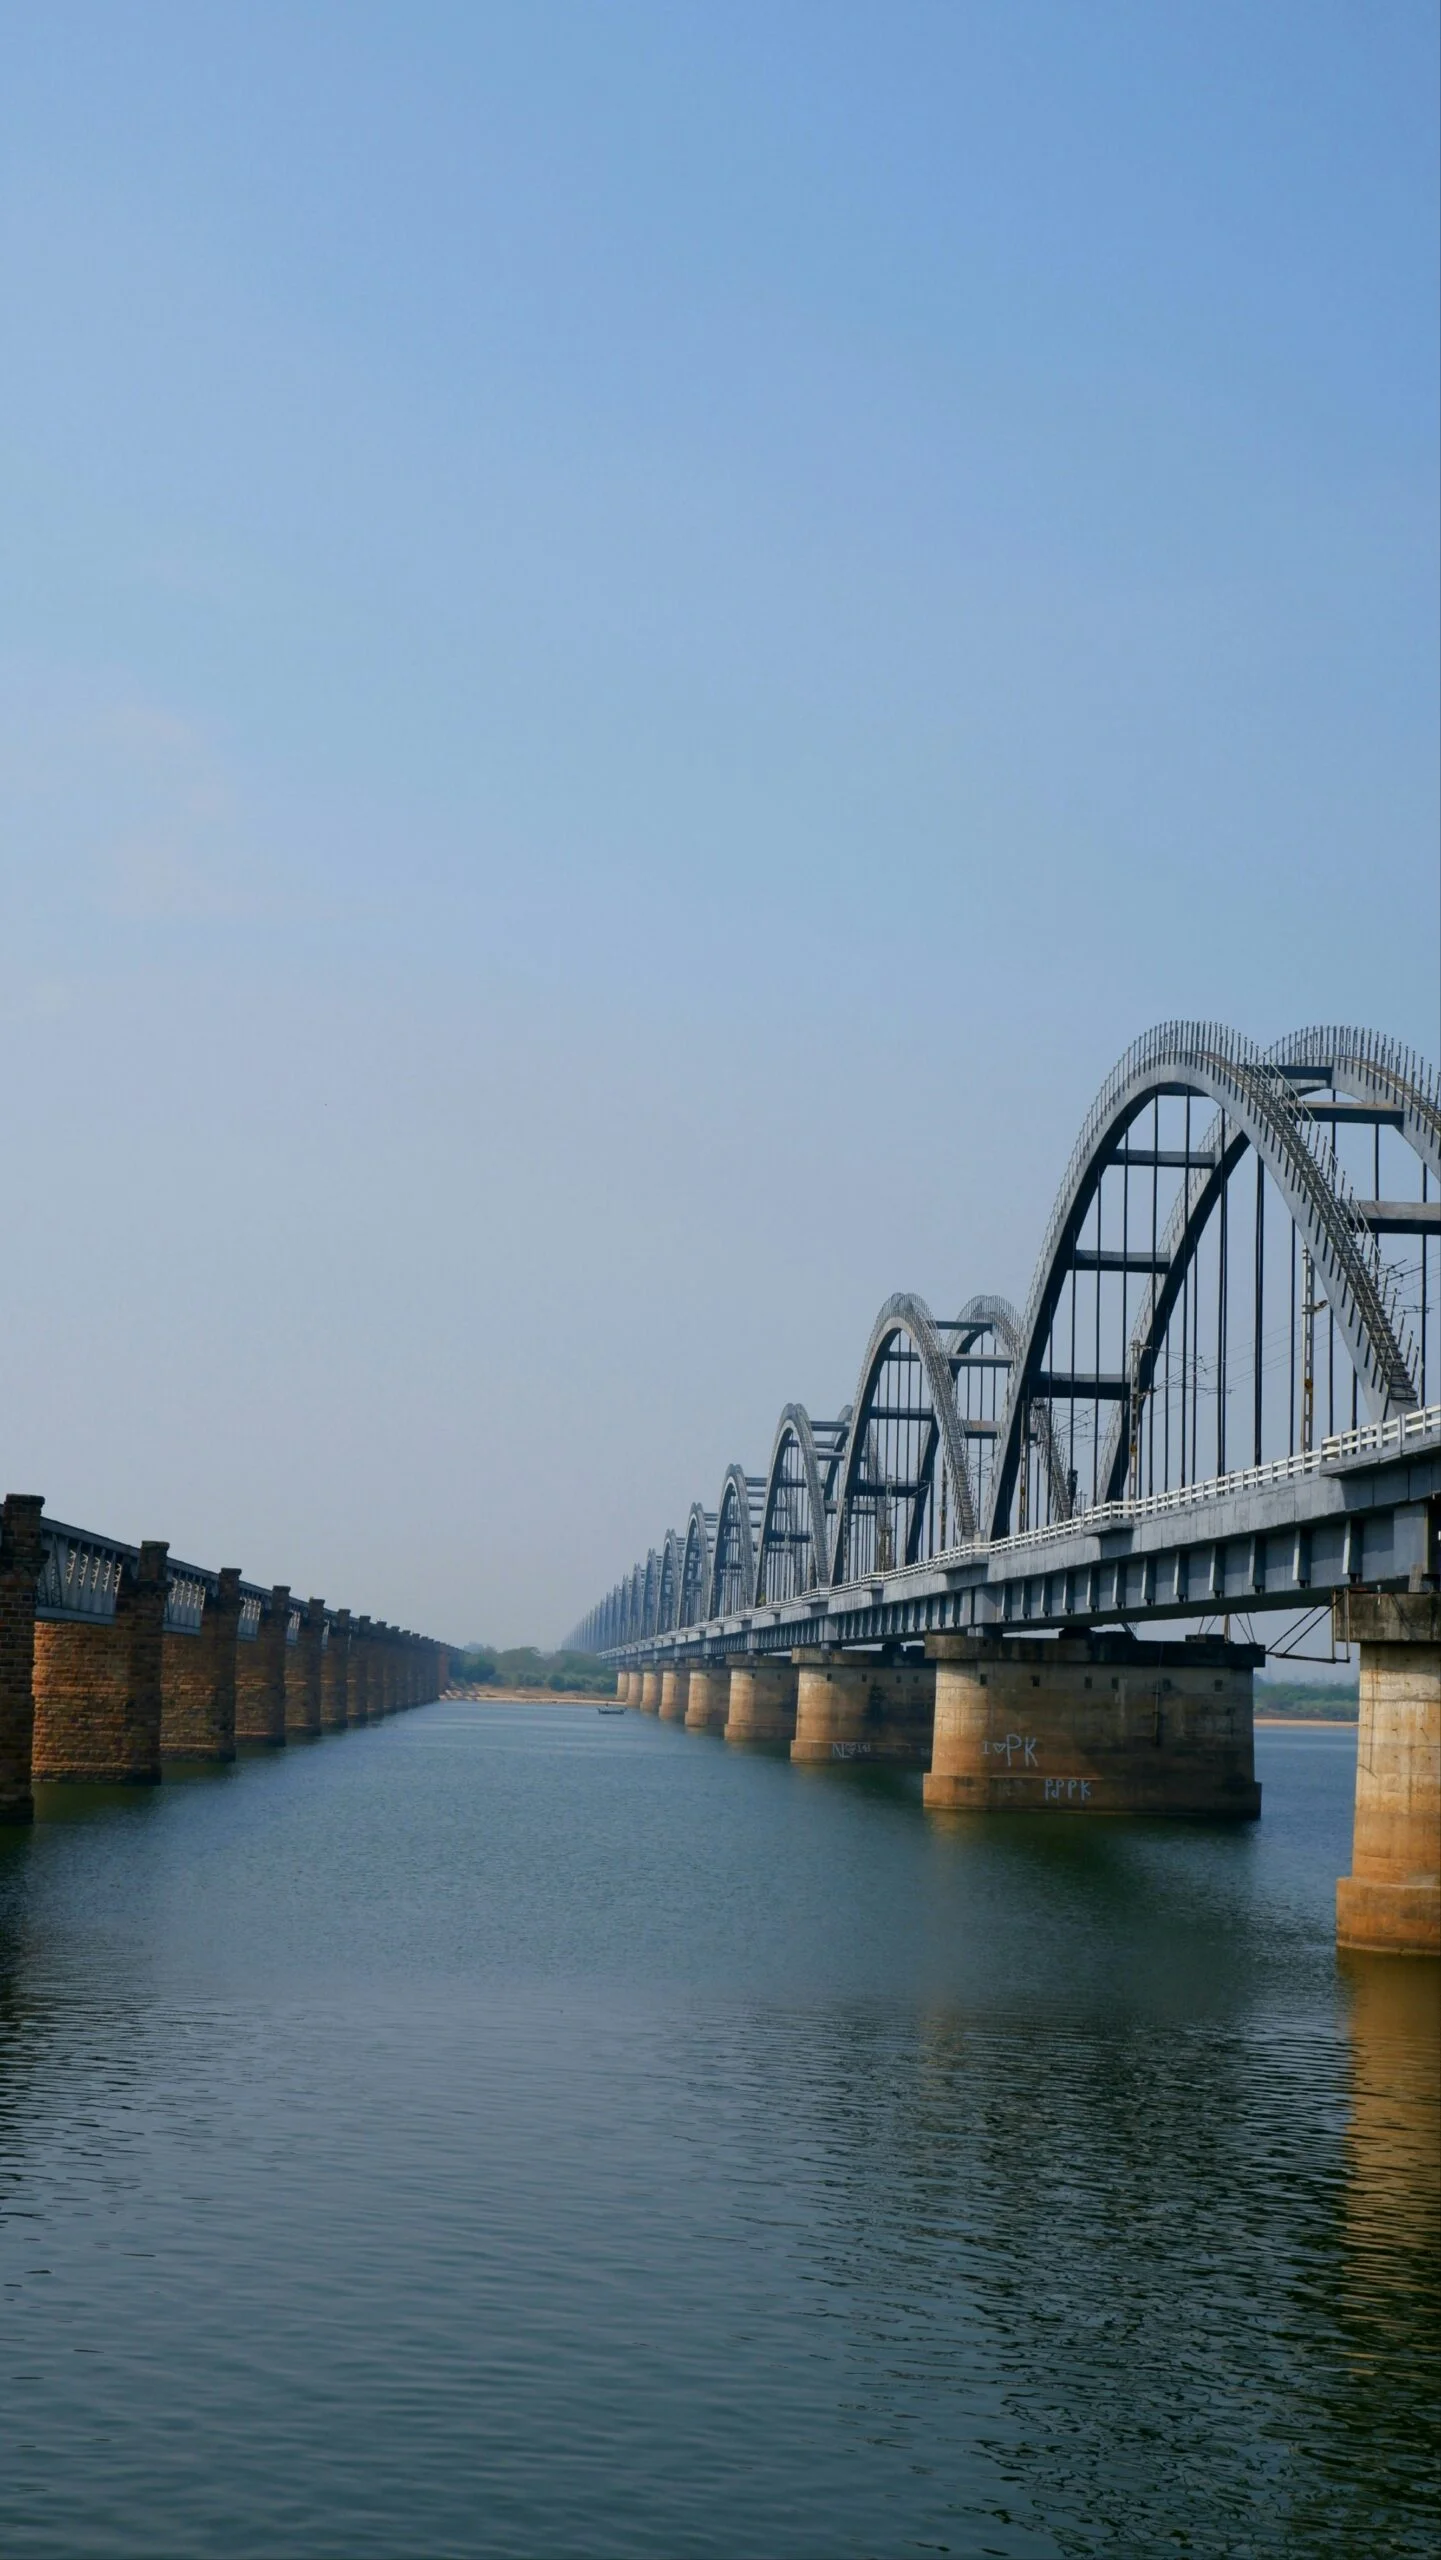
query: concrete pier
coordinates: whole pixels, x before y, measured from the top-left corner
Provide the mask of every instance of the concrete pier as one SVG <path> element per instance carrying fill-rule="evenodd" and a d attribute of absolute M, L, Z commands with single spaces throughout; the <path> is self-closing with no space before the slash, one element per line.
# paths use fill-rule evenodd
<path fill-rule="evenodd" d="M 0 1509 L 0 1824 L 24 1823 L 32 1818 L 33 1677 L 36 1586 L 42 1559 L 41 1521 L 43 1496 L 8 1495 Z"/>
<path fill-rule="evenodd" d="M 662 1673 L 659 1712 L 660 1720 L 667 1721 L 686 1722 L 690 1670 L 685 1665 L 667 1667 Z"/>
<path fill-rule="evenodd" d="M 157 1783 L 161 1774 L 160 1748 L 163 1626 L 167 1595 L 167 1542 L 145 1542 L 123 1569 L 113 1618 L 41 1621 L 35 1624 L 33 1770 L 35 1779 Z"/>
<path fill-rule="evenodd" d="M 797 1729 L 797 1673 L 791 1661 L 784 1657 L 742 1656 L 731 1659 L 728 1712 L 724 1728 L 726 1742 L 733 1747 L 777 1748 L 792 1745 Z"/>
<path fill-rule="evenodd" d="M 289 1586 L 275 1586 L 262 1606 L 260 1622 L 256 1636 L 236 1645 L 236 1742 L 273 1746 L 285 1744 L 286 1653 L 291 1602 Z"/>
<path fill-rule="evenodd" d="M 1251 1681 L 1265 1651 L 1208 1637 L 1164 1644 L 1100 1633 L 1050 1639 L 938 1635 L 926 1639 L 936 1678 L 934 1749 L 923 1796 L 929 1808 L 1149 1814 L 1198 1818 L 1255 1818 L 1261 1795 L 1254 1774 Z"/>
<path fill-rule="evenodd" d="M 302 1607 L 296 1642 L 287 1645 L 285 1661 L 285 1731 L 287 1739 L 318 1735 L 322 1726 L 322 1652 L 325 1634 L 325 1609 L 323 1599 L 312 1597 Z"/>
<path fill-rule="evenodd" d="M 661 1672 L 656 1668 L 650 1667 L 643 1670 L 640 1703 L 644 1711 L 658 1713 L 660 1705 Z"/>
<path fill-rule="evenodd" d="M 1340 1595 L 1335 1606 L 1336 1633 L 1359 1647 L 1359 1727 L 1352 1870 L 1337 1886 L 1337 1940 L 1341 1946 L 1391 1954 L 1441 1954 L 1441 1595 L 1436 1592 L 1351 1592 Z"/>
<path fill-rule="evenodd" d="M 350 1612 L 342 1608 L 331 1614 L 328 1637 L 321 1655 L 321 1729 L 326 1732 L 342 1731 L 348 1720 L 348 1680 L 350 1637 Z"/>
<path fill-rule="evenodd" d="M 721 1661 L 696 1662 L 690 1666 L 685 1724 L 688 1731 L 722 1734 L 726 1731 L 730 1707 L 731 1675 L 729 1662 Z"/>
<path fill-rule="evenodd" d="M 239 1568 L 223 1569 L 205 1596 L 201 1626 L 196 1633 L 164 1632 L 162 1640 L 160 1753 L 162 1760 L 232 1761 L 235 1757 L 236 1660 L 241 1601 Z"/>
<path fill-rule="evenodd" d="M 930 1763 L 936 1674 L 930 1662 L 828 1647 L 799 1649 L 793 1657 L 797 1673 L 796 1727 L 790 1755 L 794 1761 L 814 1763 L 860 1759 L 925 1769 Z"/>

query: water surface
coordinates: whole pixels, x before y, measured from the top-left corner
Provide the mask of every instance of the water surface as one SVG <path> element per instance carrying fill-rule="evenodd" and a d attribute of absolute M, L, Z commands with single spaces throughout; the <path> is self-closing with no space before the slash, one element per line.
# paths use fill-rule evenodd
<path fill-rule="evenodd" d="M 585 1708 L 446 1703 L 378 1727 L 135 1794 L 51 1789 L 34 1832 L 0 1845 L 0 2372 L 7 2560 L 301 2560 L 846 2560 L 906 2554 L 1429 2554 L 1436 2522 L 1437 2016 L 1434 1968 L 1335 1958 L 1333 1880 L 1347 1865 L 1355 1741 L 1348 1730 L 1258 1733 L 1266 1813 L 1254 1828 L 926 1817 L 915 1781 L 736 1755 L 714 1740 Z"/>

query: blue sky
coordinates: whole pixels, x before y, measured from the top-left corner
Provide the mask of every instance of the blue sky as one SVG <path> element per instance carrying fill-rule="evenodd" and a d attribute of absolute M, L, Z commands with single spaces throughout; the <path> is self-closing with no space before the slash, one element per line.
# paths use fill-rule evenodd
<path fill-rule="evenodd" d="M 760 1466 L 786 1397 L 837 1408 L 884 1295 L 1025 1288 L 1054 1185 L 1092 1092 L 1132 1034 L 1166 1014 L 1219 1015 L 1264 1039 L 1307 1019 L 1372 1021 L 1437 1054 L 1437 15 L 1429 0 L 1346 6 L 719 5 L 87 6 L 0 9 L 0 1067 L 10 1099 L 0 1371 L 0 1473 L 59 1512 L 455 1634 L 550 1639 L 735 1456 Z"/>

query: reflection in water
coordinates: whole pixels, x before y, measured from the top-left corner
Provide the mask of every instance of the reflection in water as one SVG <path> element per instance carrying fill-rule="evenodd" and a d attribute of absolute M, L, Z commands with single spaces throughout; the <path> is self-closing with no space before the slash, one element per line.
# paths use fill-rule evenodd
<path fill-rule="evenodd" d="M 1350 1746 L 1287 1736 L 1265 1769 L 1267 1816 L 1257 1829 L 928 1820 L 905 1781 L 831 1784 L 633 1719 L 442 1711 L 134 1804 L 99 1800 L 0 1848 L 0 2270 L 8 2313 L 6 2558 L 515 2555 L 515 2560 L 863 2560 L 926 2550 L 1038 2560 L 1118 2553 L 1413 2554 L 1432 2548 L 1438 2221 L 1435 1974 L 1332 1954 L 1329 1912 L 1349 1825 Z"/>
<path fill-rule="evenodd" d="M 1348 2383 L 1354 2396 L 1353 2424 L 1359 2432 L 1389 2438 L 1419 2493 L 1434 2494 L 1433 2460 L 1441 2384 L 1441 2311 L 1435 2274 L 1441 2251 L 1441 1966 L 1433 1961 L 1378 1957 L 1347 1951 L 1341 1960 L 1351 2045 L 1350 2107 L 1345 2139 L 1345 2245 L 1340 2307 Z"/>

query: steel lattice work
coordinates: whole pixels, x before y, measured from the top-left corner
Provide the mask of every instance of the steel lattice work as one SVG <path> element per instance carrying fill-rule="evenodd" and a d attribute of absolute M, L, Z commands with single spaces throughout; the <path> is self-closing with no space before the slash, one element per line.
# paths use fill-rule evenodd
<path fill-rule="evenodd" d="M 1297 1031 L 1265 1051 L 1224 1025 L 1171 1022 L 1146 1033 L 1115 1066 L 1087 1116 L 1060 1187 L 1024 1309 L 983 1293 L 938 1319 L 914 1293 L 888 1299 L 867 1344 L 853 1401 L 834 1422 L 814 1423 L 799 1403 L 784 1407 L 765 1475 L 727 1468 L 714 1513 L 701 1505 L 574 1630 L 571 1643 L 604 1653 L 717 1623 L 1098 1516 L 1311 1454 L 1366 1424 L 1384 1426 L 1427 1406 L 1441 1378 L 1441 1098 L 1434 1067 L 1381 1033 L 1330 1026 Z"/>

